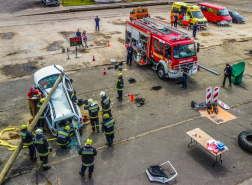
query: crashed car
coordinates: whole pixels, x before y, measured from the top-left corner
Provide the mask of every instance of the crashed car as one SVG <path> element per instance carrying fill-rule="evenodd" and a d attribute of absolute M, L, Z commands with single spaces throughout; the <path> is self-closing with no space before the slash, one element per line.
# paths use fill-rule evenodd
<path fill-rule="evenodd" d="M 45 118 L 47 122 L 49 128 L 53 135 L 56 136 L 58 131 L 63 129 L 67 125 L 71 127 L 70 132 L 74 130 L 73 124 L 79 128 L 83 126 L 83 122 L 81 112 L 79 106 L 72 102 L 70 96 L 74 90 L 72 86 L 72 79 L 67 76 L 68 75 L 63 75 L 62 79 L 51 97 L 50 101 L 48 103 L 47 108 L 45 112 Z M 34 82 L 37 88 L 47 97 L 52 88 L 61 72 L 53 66 L 49 66 L 41 69 L 35 72 L 34 77 Z M 63 71 L 63 69 L 60 65 L 56 65 L 57 68 Z"/>

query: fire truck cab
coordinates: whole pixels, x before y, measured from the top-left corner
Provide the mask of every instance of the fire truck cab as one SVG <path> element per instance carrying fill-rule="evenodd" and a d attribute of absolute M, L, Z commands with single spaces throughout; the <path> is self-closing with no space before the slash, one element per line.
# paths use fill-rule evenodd
<path fill-rule="evenodd" d="M 157 72 L 160 79 L 165 80 L 169 78 L 175 78 L 182 77 L 183 73 L 180 71 L 186 64 L 189 69 L 189 75 L 196 74 L 198 66 L 197 56 L 197 52 L 199 52 L 199 43 L 195 46 L 194 40 L 190 38 L 186 33 L 181 31 L 176 28 L 172 28 L 168 23 L 154 19 L 149 17 L 145 17 L 142 21 L 138 20 L 131 22 L 126 20 L 126 35 L 125 42 L 126 49 L 130 43 L 132 44 L 133 50 L 133 60 L 139 65 L 144 65 L 153 64 L 153 69 Z"/>

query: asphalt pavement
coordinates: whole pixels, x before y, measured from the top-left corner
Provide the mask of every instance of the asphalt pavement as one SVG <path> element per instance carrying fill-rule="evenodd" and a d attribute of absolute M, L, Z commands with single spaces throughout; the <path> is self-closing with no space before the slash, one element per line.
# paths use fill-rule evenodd
<path fill-rule="evenodd" d="M 198 80 L 207 74 L 214 78 L 211 86 L 217 86 L 223 78 L 203 70 L 189 78 L 189 86 L 186 91 L 182 90 L 176 79 L 165 81 L 160 80 L 150 66 L 139 67 L 135 65 L 131 67 L 124 65 L 128 70 L 123 73 L 125 84 L 124 94 L 135 93 L 146 99 L 146 103 L 143 107 L 139 107 L 126 96 L 121 104 L 116 99 L 116 91 L 114 90 L 117 74 L 116 70 L 108 70 L 106 76 L 102 75 L 103 67 L 96 67 L 86 68 L 69 74 L 74 80 L 73 84 L 79 98 L 92 98 L 96 101 L 100 101 L 99 92 L 103 89 L 112 100 L 112 113 L 115 119 L 115 146 L 110 148 L 105 145 L 105 136 L 101 133 L 92 133 L 90 124 L 83 128 L 84 134 L 82 142 L 89 138 L 93 139 L 93 146 L 99 150 L 95 162 L 95 172 L 92 180 L 86 180 L 78 174 L 82 159 L 77 155 L 78 147 L 73 145 L 71 149 L 64 151 L 58 148 L 54 142 L 49 142 L 54 150 L 49 156 L 49 164 L 54 167 L 47 172 L 43 172 L 38 164 L 29 162 L 26 149 L 22 150 L 14 164 L 4 184 L 70 184 L 74 182 L 78 184 L 150 184 L 144 170 L 149 166 L 160 164 L 169 160 L 178 172 L 178 176 L 172 184 L 237 184 L 251 177 L 250 169 L 251 163 L 251 155 L 240 148 L 237 143 L 237 137 L 240 132 L 250 128 L 251 118 L 251 84 L 249 79 L 244 79 L 243 85 L 246 85 L 246 89 L 236 86 L 220 90 L 221 100 L 233 107 L 228 111 L 235 115 L 237 119 L 217 125 L 194 110 L 190 106 L 191 101 L 203 102 L 205 98 L 205 92 L 207 85 L 204 85 L 205 81 Z M 222 141 L 228 146 L 229 150 L 222 155 L 223 163 L 212 167 L 215 157 L 199 145 L 188 148 L 187 144 L 191 141 L 186 132 L 195 128 L 200 128 L 215 139 Z M 6 121 L 10 124 L 10 118 L 14 122 L 21 118 L 23 113 L 27 112 L 25 105 L 27 100 L 16 100 L 11 98 L 26 94 L 25 90 L 32 84 L 32 79 L 24 79 L 12 82 L 12 90 L 11 95 L 0 83 L 1 94 L 6 93 L 5 99 L 10 99 L 1 105 L 1 109 L 5 109 L 5 105 L 9 109 L 15 108 L 15 118 L 4 110 L 1 115 L 5 114 Z M 130 77 L 136 78 L 137 83 L 131 85 L 126 81 Z M 2 153 L 2 160 L 4 161 L 10 156 L 8 151 Z M 45 134 L 49 139 L 51 135 L 48 130 Z M 152 90 L 158 85 L 161 90 Z M 235 93 L 240 98 L 231 98 Z"/>

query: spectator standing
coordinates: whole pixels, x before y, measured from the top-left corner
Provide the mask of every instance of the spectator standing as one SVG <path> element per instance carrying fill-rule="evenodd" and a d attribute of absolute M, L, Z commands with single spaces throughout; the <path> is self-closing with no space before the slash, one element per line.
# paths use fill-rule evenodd
<path fill-rule="evenodd" d="M 82 34 L 82 37 L 85 44 L 85 47 L 88 48 L 87 41 L 87 34 L 85 30 L 84 30 Z M 84 47 L 84 46 L 83 45 L 83 47 Z"/>
<path fill-rule="evenodd" d="M 97 15 L 95 19 L 96 25 L 95 29 L 97 32 L 97 28 L 99 32 L 99 25 L 100 17 L 99 19 Z"/>
<path fill-rule="evenodd" d="M 177 28 L 178 16 L 176 13 L 174 16 L 174 27 L 176 27 Z"/>
<path fill-rule="evenodd" d="M 81 37 L 81 31 L 80 33 L 79 29 L 77 29 L 76 36 L 77 37 Z M 82 46 L 84 49 L 83 43 Z M 80 44 L 79 47 L 81 46 Z"/>
<path fill-rule="evenodd" d="M 229 85 L 227 86 L 231 86 L 231 82 L 232 68 L 229 64 L 226 64 L 226 68 L 224 70 L 224 76 L 223 85 L 220 87 L 225 87 L 225 82 L 227 77 L 229 80 Z"/>
<path fill-rule="evenodd" d="M 193 25 L 193 37 L 196 38 L 196 34 L 198 27 L 197 23 L 195 22 Z"/>

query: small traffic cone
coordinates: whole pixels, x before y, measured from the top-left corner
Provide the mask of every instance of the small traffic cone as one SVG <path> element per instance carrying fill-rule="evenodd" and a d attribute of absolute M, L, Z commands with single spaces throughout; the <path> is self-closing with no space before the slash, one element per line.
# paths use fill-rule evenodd
<path fill-rule="evenodd" d="M 95 61 L 95 57 L 93 55 L 93 60 L 91 61 Z"/>
<path fill-rule="evenodd" d="M 110 44 L 109 41 L 107 46 L 110 47 Z"/>
<path fill-rule="evenodd" d="M 198 68 L 197 71 L 200 71 L 200 66 L 198 64 Z"/>
<path fill-rule="evenodd" d="M 130 99 L 130 101 L 133 101 L 134 99 L 134 94 L 131 94 Z"/>
<path fill-rule="evenodd" d="M 108 74 L 106 73 L 106 69 L 104 67 L 103 75 L 104 75 Z"/>
<path fill-rule="evenodd" d="M 140 64 L 140 65 L 144 65 L 143 59 L 142 57 Z"/>

